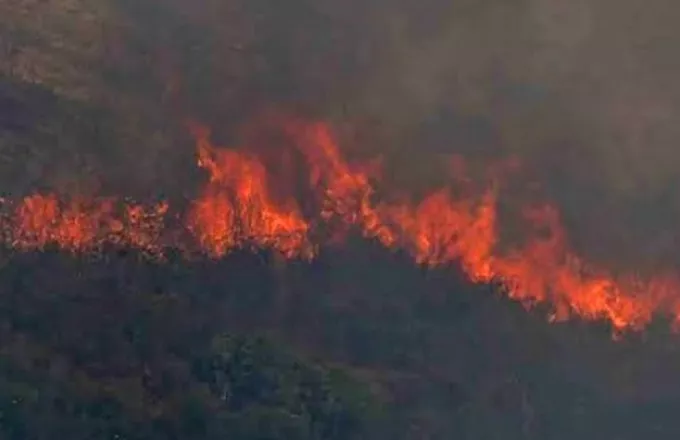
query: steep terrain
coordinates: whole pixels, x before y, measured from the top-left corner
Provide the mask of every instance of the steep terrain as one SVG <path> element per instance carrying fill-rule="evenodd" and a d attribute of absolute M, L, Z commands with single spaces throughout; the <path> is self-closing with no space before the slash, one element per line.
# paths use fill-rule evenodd
<path fill-rule="evenodd" d="M 549 310 L 530 310 L 506 298 L 503 285 L 474 283 L 456 261 L 433 269 L 417 265 L 406 251 L 393 251 L 352 231 L 345 247 L 321 247 L 317 259 L 283 258 L 273 249 L 239 250 L 214 259 L 204 255 L 189 260 L 176 248 L 162 261 L 150 260 L 128 246 L 108 243 L 103 252 L 71 254 L 53 243 L 25 252 L 9 245 L 0 252 L 0 438 L 17 439 L 353 439 L 602 439 L 675 438 L 679 432 L 680 381 L 674 367 L 680 359 L 679 340 L 661 316 L 643 331 L 612 340 L 611 321 L 549 323 Z M 370 118 L 370 92 L 380 85 L 369 66 L 386 54 L 379 50 L 387 41 L 366 30 L 382 9 L 381 2 L 369 2 L 365 18 L 334 1 L 292 1 L 284 7 L 277 1 L 92 0 L 0 1 L 0 193 L 13 201 L 40 189 L 78 196 L 116 195 L 144 201 L 169 200 L 182 205 L 197 194 L 205 177 L 195 165 L 197 152 L 187 122 L 197 120 L 211 126 L 217 143 L 238 143 L 238 129 L 266 106 L 334 122 L 353 156 L 364 157 L 398 136 Z M 400 150 L 387 161 L 412 163 L 412 174 L 389 175 L 385 178 L 425 191 L 437 178 L 428 174 L 441 156 L 412 160 L 413 150 Z M 375 25 L 399 28 L 399 20 L 384 19 Z M 461 12 L 472 2 L 459 2 Z"/>

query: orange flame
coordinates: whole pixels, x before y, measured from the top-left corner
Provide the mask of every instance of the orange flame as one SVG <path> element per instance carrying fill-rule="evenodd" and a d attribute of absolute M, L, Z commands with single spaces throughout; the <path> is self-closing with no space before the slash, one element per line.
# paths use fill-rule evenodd
<path fill-rule="evenodd" d="M 9 244 L 19 250 L 42 250 L 51 245 L 70 252 L 93 252 L 99 250 L 107 243 L 122 245 L 136 248 L 150 255 L 161 255 L 160 235 L 163 227 L 163 218 L 169 208 L 165 202 L 149 207 L 129 203 L 124 205 L 121 213 L 115 213 L 116 201 L 109 199 L 87 202 L 76 199 L 64 203 L 53 194 L 46 195 L 36 194 L 24 198 L 15 208 L 9 229 Z"/>
<path fill-rule="evenodd" d="M 209 132 L 204 129 L 193 129 L 197 139 L 199 166 L 209 171 L 210 180 L 201 197 L 195 202 L 187 220 L 190 229 L 196 237 L 200 245 L 212 256 L 221 257 L 233 248 L 247 246 L 274 248 L 288 257 L 312 257 L 313 249 L 307 240 L 308 224 L 300 213 L 294 200 L 290 200 L 284 208 L 275 206 L 268 194 L 266 169 L 255 157 L 229 150 L 217 150 L 209 142 Z"/>
<path fill-rule="evenodd" d="M 283 201 L 272 198 L 270 174 L 258 156 L 241 150 L 218 148 L 211 144 L 209 130 L 197 125 L 191 127 L 197 143 L 198 165 L 208 174 L 208 182 L 182 218 L 191 238 L 168 231 L 167 217 L 171 210 L 167 202 L 149 206 L 113 199 L 89 200 L 71 199 L 63 200 L 52 194 L 31 195 L 18 202 L 3 226 L 7 244 L 20 251 L 39 250 L 53 246 L 68 252 L 98 252 L 107 244 L 139 249 L 148 255 L 161 258 L 166 248 L 188 249 L 196 246 L 211 258 L 219 258 L 236 249 L 268 248 L 290 258 L 313 258 L 318 246 L 329 244 L 315 240 L 317 228 L 340 224 L 344 230 L 352 228 L 390 248 L 400 247 L 408 251 L 417 263 L 433 267 L 458 263 L 473 282 L 501 282 L 510 297 L 528 306 L 540 303 L 552 303 L 555 319 L 562 320 L 574 315 L 587 319 L 607 319 L 617 331 L 643 328 L 657 313 L 666 312 L 680 324 L 680 281 L 673 275 L 644 280 L 633 275 L 615 276 L 602 269 L 587 264 L 570 249 L 556 209 L 550 205 L 524 210 L 526 219 L 536 233 L 522 245 L 506 251 L 499 251 L 497 204 L 498 192 L 494 186 L 472 196 L 456 197 L 448 187 L 434 192 L 418 203 L 378 201 L 372 181 L 366 173 L 345 161 L 328 124 L 296 120 L 277 121 L 283 132 L 292 139 L 309 172 L 308 181 L 320 210 L 315 216 L 303 215 L 293 194 Z M 464 164 L 459 159 L 455 162 L 457 173 L 463 173 Z"/>

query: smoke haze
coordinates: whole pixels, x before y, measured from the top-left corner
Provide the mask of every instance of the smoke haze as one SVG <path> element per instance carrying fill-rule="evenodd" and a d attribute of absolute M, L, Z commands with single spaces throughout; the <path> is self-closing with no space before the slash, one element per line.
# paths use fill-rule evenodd
<path fill-rule="evenodd" d="M 85 187 L 108 184 L 129 193 L 153 187 L 171 195 L 184 192 L 192 179 L 194 152 L 183 121 L 189 116 L 211 125 L 218 144 L 239 144 L 240 128 L 264 108 L 279 107 L 331 121 L 344 138 L 347 151 L 360 156 L 384 155 L 385 178 L 407 188 L 437 186 L 448 178 L 442 155 L 461 154 L 473 163 L 490 163 L 517 155 L 523 164 L 519 187 L 531 188 L 560 207 L 574 247 L 597 260 L 643 271 L 673 266 L 680 255 L 678 228 L 680 208 L 676 191 L 680 153 L 675 145 L 680 138 L 678 77 L 680 66 L 674 53 L 680 42 L 680 7 L 668 0 L 640 2 L 629 0 L 501 0 L 421 1 L 291 0 L 172 1 L 145 0 L 96 3 L 79 0 L 80 8 L 101 19 L 98 32 L 92 31 L 86 57 L 74 58 L 73 66 L 90 69 L 91 78 L 73 78 L 52 88 L 96 117 L 88 136 L 70 136 L 82 151 L 76 160 L 51 148 L 39 164 L 10 174 L 23 182 Z M 34 43 L 28 42 L 2 71 L 24 78 L 23 64 Z M 48 85 L 57 74 L 44 56 L 30 59 L 48 72 L 36 83 Z M 48 26 L 54 1 L 28 12 Z M 57 124 L 65 132 L 73 121 Z M 104 110 L 89 111 L 93 104 Z M 63 107 L 51 110 L 62 115 Z"/>

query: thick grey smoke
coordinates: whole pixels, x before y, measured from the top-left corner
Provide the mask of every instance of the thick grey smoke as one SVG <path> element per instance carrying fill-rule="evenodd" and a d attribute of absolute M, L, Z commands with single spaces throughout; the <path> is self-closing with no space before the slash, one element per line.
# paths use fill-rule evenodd
<path fill-rule="evenodd" d="M 680 5 L 664 0 L 646 2 L 595 0 L 528 0 L 524 1 L 457 2 L 446 10 L 440 1 L 420 2 L 422 16 L 396 5 L 376 17 L 374 29 L 383 45 L 382 56 L 356 97 L 357 106 L 392 128 L 405 143 L 394 142 L 395 148 L 426 156 L 428 150 L 464 151 L 469 155 L 519 154 L 539 178 L 545 192 L 561 206 L 577 246 L 599 258 L 618 261 L 646 269 L 661 265 L 672 265 L 680 255 L 678 243 L 679 202 L 676 186 L 680 176 L 680 87 L 677 80 L 680 69 L 674 50 L 680 42 Z"/>
<path fill-rule="evenodd" d="M 595 257 L 634 266 L 672 265 L 680 255 L 680 203 L 676 191 L 680 165 L 680 85 L 680 64 L 676 52 L 680 42 L 680 6 L 670 0 L 418 0 L 244 0 L 188 2 L 184 0 L 120 0 L 98 3 L 79 0 L 76 14 L 55 15 L 56 1 L 34 3 L 30 14 L 16 15 L 4 35 L 12 37 L 0 73 L 29 87 L 48 88 L 70 102 L 35 106 L 42 109 L 46 136 L 24 140 L 32 145 L 46 144 L 42 171 L 69 163 L 59 175 L 68 177 L 78 161 L 65 151 L 50 153 L 57 132 L 66 133 L 69 144 L 81 145 L 93 172 L 124 188 L 162 188 L 170 194 L 183 190 L 187 183 L 176 178 L 192 168 L 193 153 L 181 121 L 186 115 L 211 124 L 219 141 L 235 143 L 236 128 L 265 106 L 279 105 L 329 120 L 357 135 L 349 141 L 360 155 L 385 154 L 390 178 L 404 185 L 429 184 L 441 163 L 441 155 L 454 152 L 481 161 L 513 154 L 521 157 L 532 180 L 539 182 L 542 192 L 560 206 L 576 246 Z M 39 17 L 46 34 L 44 40 L 19 38 L 32 29 L 30 17 Z M 34 175 L 9 164 L 7 170 L 23 178 Z M 77 176 L 91 168 L 77 164 Z M 87 44 L 77 38 L 87 29 Z"/>

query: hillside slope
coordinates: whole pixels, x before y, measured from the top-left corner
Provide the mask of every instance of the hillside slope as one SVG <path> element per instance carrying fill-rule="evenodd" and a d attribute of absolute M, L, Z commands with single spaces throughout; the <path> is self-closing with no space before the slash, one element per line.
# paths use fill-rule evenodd
<path fill-rule="evenodd" d="M 603 439 L 675 438 L 680 431 L 680 380 L 674 367 L 680 360 L 677 336 L 668 333 L 666 323 L 657 323 L 646 332 L 613 342 L 606 324 L 549 323 L 540 310 L 531 312 L 502 297 L 499 287 L 472 284 L 454 267 L 426 271 L 401 254 L 389 252 L 360 238 L 343 250 L 324 250 L 317 261 L 278 264 L 269 252 L 232 254 L 221 260 L 187 261 L 175 254 L 165 263 L 149 262 L 129 250 L 113 249 L 101 256 L 71 256 L 52 250 L 24 254 L 2 249 L 0 257 L 0 438 L 17 439 L 373 439 Z M 378 42 L 349 26 L 357 20 L 332 1 L 295 0 L 283 8 L 274 0 L 200 1 L 190 7 L 185 0 L 12 0 L 0 2 L 0 193 L 15 197 L 44 187 L 71 194 L 120 194 L 141 199 L 164 197 L 182 200 L 196 189 L 195 150 L 184 126 L 188 117 L 213 125 L 217 139 L 231 140 L 233 129 L 267 104 L 342 121 L 344 100 L 355 91 Z M 372 2 L 373 17 L 381 2 Z"/>

